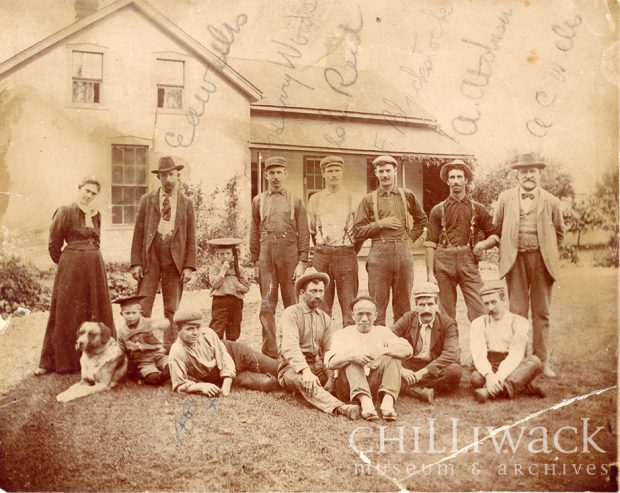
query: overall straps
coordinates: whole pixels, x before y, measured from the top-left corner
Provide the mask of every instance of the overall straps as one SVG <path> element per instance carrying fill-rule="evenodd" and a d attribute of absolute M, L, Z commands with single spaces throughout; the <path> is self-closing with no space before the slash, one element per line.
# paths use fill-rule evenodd
<path fill-rule="evenodd" d="M 295 219 L 294 197 L 287 189 L 286 193 L 289 199 L 289 208 L 290 218 L 291 225 L 296 235 L 298 235 Z M 264 222 L 266 218 L 265 202 L 267 194 L 267 191 L 260 193 L 259 200 L 259 213 L 261 221 L 261 228 L 264 228 Z"/>
<path fill-rule="evenodd" d="M 348 196 L 347 197 L 347 219 L 344 226 L 344 232 L 342 240 L 344 246 L 344 241 L 347 236 L 354 246 L 355 242 L 349 233 L 349 226 L 352 220 L 352 213 L 353 215 L 352 206 L 352 193 L 347 191 Z"/>
<path fill-rule="evenodd" d="M 445 214 L 445 205 L 446 199 L 440 203 L 441 228 L 442 227 L 440 243 L 445 247 L 452 246 L 448 239 L 446 223 Z M 468 244 L 473 248 L 474 244 L 475 233 L 476 217 L 476 213 L 474 203 L 471 199 L 468 199 L 471 207 L 471 212 L 472 212 L 470 221 L 469 234 Z"/>
<path fill-rule="evenodd" d="M 316 222 L 317 234 L 320 235 L 319 237 L 322 243 L 324 240 L 320 215 L 320 192 L 319 192 L 315 194 L 314 195 L 315 199 L 316 215 Z M 320 242 L 316 242 L 317 245 Z"/>
<path fill-rule="evenodd" d="M 371 193 L 371 198 L 373 210 L 374 219 L 375 221 L 379 221 L 378 205 L 378 189 Z M 381 240 L 384 241 L 382 234 L 380 229 L 379 235 Z"/>
<path fill-rule="evenodd" d="M 411 230 L 413 226 L 413 220 L 412 216 L 409 212 L 408 206 L 404 190 L 405 189 L 399 188 L 398 189 L 400 193 L 404 208 L 405 218 L 405 223 L 407 234 L 409 235 Z"/>

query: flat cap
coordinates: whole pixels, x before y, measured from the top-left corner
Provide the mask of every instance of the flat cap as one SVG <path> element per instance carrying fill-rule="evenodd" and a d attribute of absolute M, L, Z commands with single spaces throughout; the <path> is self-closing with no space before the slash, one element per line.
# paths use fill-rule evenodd
<path fill-rule="evenodd" d="M 473 179 L 473 172 L 470 166 L 460 159 L 456 159 L 443 165 L 440 170 L 440 177 L 443 182 L 447 184 L 449 172 L 454 169 L 458 169 L 463 171 L 468 181 L 471 182 Z"/>
<path fill-rule="evenodd" d="M 423 297 L 437 296 L 439 292 L 439 289 L 437 285 L 431 282 L 424 282 L 419 284 L 418 284 L 413 287 L 413 292 L 414 298 Z"/>
<path fill-rule="evenodd" d="M 314 267 L 309 267 L 311 268 L 306 269 L 305 273 L 298 278 L 295 282 L 295 291 L 299 291 L 301 289 L 305 287 L 305 285 L 311 281 L 318 280 L 323 281 L 326 287 L 329 285 L 330 279 L 329 275 L 325 273 L 317 271 Z"/>
<path fill-rule="evenodd" d="M 344 161 L 342 158 L 338 156 L 331 155 L 323 158 L 320 162 L 320 166 L 321 170 L 323 170 L 328 166 L 340 166 L 342 169 L 344 166 Z"/>
<path fill-rule="evenodd" d="M 505 293 L 504 283 L 500 280 L 491 280 L 486 282 L 485 282 L 483 286 L 480 291 L 480 295 L 482 296 L 487 294 L 491 294 L 497 292 L 501 293 Z"/>
<path fill-rule="evenodd" d="M 203 316 L 201 312 L 194 310 L 181 310 L 176 312 L 173 318 L 174 323 L 179 325 L 182 324 L 193 321 L 198 321 L 202 320 Z"/>
<path fill-rule="evenodd" d="M 228 237 L 218 238 L 212 239 L 207 241 L 207 244 L 217 247 L 222 248 L 232 247 L 240 244 L 244 241 L 238 238 Z"/>
<path fill-rule="evenodd" d="M 127 305 L 139 304 L 141 300 L 145 299 L 147 297 L 144 295 L 132 295 L 134 296 L 124 297 L 118 298 L 112 301 L 112 303 L 121 305 L 121 307 L 123 307 Z"/>
<path fill-rule="evenodd" d="M 546 163 L 539 160 L 531 153 L 526 153 L 518 156 L 516 160 L 511 165 L 511 169 L 532 168 L 537 168 L 542 169 L 546 167 Z"/>
<path fill-rule="evenodd" d="M 374 159 L 372 163 L 373 167 L 376 167 L 377 165 L 388 164 L 392 164 L 395 168 L 397 165 L 397 161 L 391 156 L 386 155 L 382 155 Z"/>
<path fill-rule="evenodd" d="M 275 167 L 282 167 L 287 168 L 288 166 L 288 162 L 286 158 L 279 156 L 274 156 L 276 157 L 271 157 L 265 160 L 265 165 L 264 169 L 267 170 L 270 168 Z"/>

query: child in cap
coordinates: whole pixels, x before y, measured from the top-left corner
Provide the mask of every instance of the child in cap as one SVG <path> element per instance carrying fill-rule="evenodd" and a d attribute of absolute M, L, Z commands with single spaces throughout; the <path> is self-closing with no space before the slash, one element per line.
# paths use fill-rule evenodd
<path fill-rule="evenodd" d="M 244 294 L 249 291 L 249 283 L 247 279 L 240 271 L 236 247 L 242 240 L 235 238 L 219 238 L 208 241 L 208 244 L 215 246 L 217 250 L 218 261 L 209 268 L 209 277 L 212 287 L 211 294 L 213 298 L 212 305 L 212 317 L 209 327 L 216 332 L 220 339 L 235 341 L 239 338 L 241 326 Z"/>
<path fill-rule="evenodd" d="M 146 296 L 132 296 L 114 300 L 113 303 L 121 305 L 121 314 L 124 320 L 117 331 L 117 341 L 122 350 L 127 354 L 131 370 L 138 371 L 141 379 L 147 384 L 156 385 L 166 381 L 170 375 L 169 371 L 168 358 L 165 354 L 162 341 L 164 330 L 168 329 L 170 322 L 166 319 L 151 319 L 143 317 L 140 302 Z"/>

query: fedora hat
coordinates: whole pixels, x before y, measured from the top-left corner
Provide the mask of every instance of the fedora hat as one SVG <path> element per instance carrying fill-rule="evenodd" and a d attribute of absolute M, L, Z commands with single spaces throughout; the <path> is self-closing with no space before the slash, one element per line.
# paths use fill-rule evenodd
<path fill-rule="evenodd" d="M 329 275 L 325 273 L 317 271 L 315 268 L 311 267 L 306 269 L 305 273 L 295 280 L 295 291 L 297 292 L 309 282 L 315 280 L 323 281 L 326 288 L 329 285 L 330 279 Z"/>
<path fill-rule="evenodd" d="M 175 164 L 174 160 L 170 156 L 160 157 L 158 169 L 150 171 L 154 174 L 157 174 L 163 172 L 174 170 L 180 170 L 184 168 L 184 165 L 179 164 Z"/>
<path fill-rule="evenodd" d="M 443 182 L 447 184 L 449 172 L 454 169 L 458 169 L 463 171 L 469 183 L 473 180 L 473 172 L 470 166 L 466 163 L 460 159 L 456 159 L 443 165 L 440 170 L 440 177 Z"/>
<path fill-rule="evenodd" d="M 515 161 L 511 163 L 511 168 L 516 170 L 524 168 L 530 168 L 532 167 L 542 169 L 546 168 L 546 163 L 542 162 L 541 160 L 537 159 L 533 153 L 520 154 Z"/>

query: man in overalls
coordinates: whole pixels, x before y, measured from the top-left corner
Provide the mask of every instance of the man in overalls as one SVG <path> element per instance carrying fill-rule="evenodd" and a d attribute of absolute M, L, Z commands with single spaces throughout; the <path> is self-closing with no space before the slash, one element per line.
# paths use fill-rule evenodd
<path fill-rule="evenodd" d="M 414 270 L 412 245 L 422 233 L 427 223 L 427 217 L 412 191 L 395 186 L 397 161 L 392 156 L 379 156 L 373 162 L 374 172 L 379 181 L 379 189 L 368 194 L 362 199 L 357 212 L 354 226 L 355 238 L 359 240 L 372 239 L 372 244 L 367 261 L 368 285 L 371 297 L 376 301 L 377 311 L 376 325 L 386 325 L 386 311 L 391 291 L 394 322 L 411 309 L 410 296 L 413 283 Z"/>
<path fill-rule="evenodd" d="M 467 307 L 468 317 L 470 321 L 486 313 L 479 292 L 482 287 L 482 282 L 478 266 L 478 260 L 483 251 L 499 243 L 499 239 L 495 232 L 492 218 L 484 205 L 469 198 L 466 193 L 467 185 L 473 180 L 473 173 L 470 167 L 461 160 L 455 160 L 443 165 L 440 171 L 440 177 L 450 188 L 450 194 L 447 199 L 434 206 L 430 213 L 427 236 L 425 243 L 427 280 L 438 285 L 441 310 L 452 319 L 456 319 L 456 285 L 460 286 Z M 477 242 L 476 237 L 479 232 L 484 236 L 484 240 Z"/>
<path fill-rule="evenodd" d="M 308 226 L 314 245 L 313 266 L 317 271 L 327 273 L 332 281 L 325 287 L 325 298 L 321 305 L 322 309 L 331 316 L 336 289 L 342 313 L 343 326 L 353 325 L 354 321 L 349 306 L 358 294 L 358 272 L 357 253 L 358 249 L 353 236 L 353 223 L 359 200 L 355 199 L 342 185 L 344 162 L 342 158 L 337 156 L 328 156 L 319 161 L 326 188 L 310 197 L 308 204 Z"/>
<path fill-rule="evenodd" d="M 250 259 L 255 267 L 255 274 L 259 283 L 262 301 L 259 318 L 261 322 L 263 339 L 262 352 L 269 357 L 278 358 L 276 338 L 275 310 L 278 300 L 278 288 L 285 308 L 296 303 L 294 280 L 305 272 L 309 248 L 309 238 L 306 211 L 302 201 L 285 189 L 288 161 L 283 157 L 273 157 L 265 160 L 265 176 L 268 183 L 268 190 L 254 197 L 252 204 L 252 218 L 250 234 Z"/>

